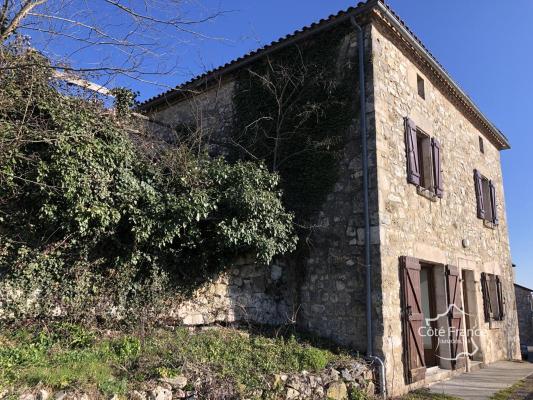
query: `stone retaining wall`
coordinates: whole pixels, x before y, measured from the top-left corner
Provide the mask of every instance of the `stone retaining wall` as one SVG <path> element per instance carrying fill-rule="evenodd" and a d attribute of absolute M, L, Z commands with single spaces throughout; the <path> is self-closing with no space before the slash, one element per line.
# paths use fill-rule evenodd
<path fill-rule="evenodd" d="M 171 302 L 163 312 L 162 319 L 174 325 L 184 325 L 189 326 L 206 325 L 214 323 L 251 322 L 262 324 L 279 325 L 291 323 L 294 319 L 295 311 L 292 304 L 290 290 L 291 286 L 290 273 L 281 262 L 267 266 L 248 263 L 235 266 L 212 282 L 205 285 L 199 289 L 188 299 Z"/>
<path fill-rule="evenodd" d="M 273 375 L 269 381 L 265 383 L 263 387 L 245 396 L 241 396 L 237 389 L 230 384 L 222 387 L 218 381 L 214 383 L 209 381 L 214 378 L 206 375 L 202 378 L 189 379 L 185 376 L 179 376 L 171 378 L 162 378 L 157 381 L 150 381 L 143 384 L 138 388 L 129 392 L 125 397 L 129 400 L 162 400 L 183 399 L 196 400 L 205 398 L 214 399 L 261 399 L 314 400 L 347 400 L 351 398 L 367 398 L 375 394 L 374 378 L 372 368 L 364 362 L 351 362 L 340 365 L 332 365 L 322 371 L 311 373 L 305 371 L 298 373 Z M 78 391 L 74 388 L 53 392 L 42 386 L 34 389 L 28 389 L 16 388 L 0 390 L 0 399 L 17 397 L 21 400 L 91 400 L 94 396 Z M 113 395 L 110 400 L 123 400 L 123 396 Z"/>

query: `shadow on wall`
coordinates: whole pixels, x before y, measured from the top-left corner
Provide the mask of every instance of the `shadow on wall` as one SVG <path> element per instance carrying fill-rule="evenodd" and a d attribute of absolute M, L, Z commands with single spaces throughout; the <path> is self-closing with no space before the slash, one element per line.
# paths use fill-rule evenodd
<path fill-rule="evenodd" d="M 515 291 L 519 331 L 520 343 L 522 358 L 533 362 L 533 352 L 530 353 L 528 347 L 533 349 L 533 292 L 531 289 L 515 284 L 514 287 Z"/>
<path fill-rule="evenodd" d="M 274 262 L 269 265 L 259 265 L 245 260 L 241 260 L 232 267 L 212 281 L 197 289 L 189 298 L 170 303 L 162 317 L 170 323 L 191 326 L 206 325 L 216 323 L 246 322 L 270 325 L 280 325 L 295 324 L 297 311 L 292 300 L 292 283 L 287 265 L 282 261 Z"/>

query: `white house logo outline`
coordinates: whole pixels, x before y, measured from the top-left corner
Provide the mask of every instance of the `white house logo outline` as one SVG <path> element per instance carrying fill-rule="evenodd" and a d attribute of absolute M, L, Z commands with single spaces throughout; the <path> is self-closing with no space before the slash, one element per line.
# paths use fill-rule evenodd
<path fill-rule="evenodd" d="M 450 304 L 445 312 L 441 313 L 436 316 L 432 318 L 425 318 L 425 322 L 426 326 L 430 326 L 430 322 L 438 321 L 441 317 L 448 317 L 454 309 L 458 310 L 463 316 L 470 316 L 470 314 L 465 312 L 454 304 Z M 465 351 L 461 352 L 452 358 L 440 356 L 441 355 L 436 354 L 436 358 L 437 357 L 444 360 L 456 361 L 463 356 L 468 357 L 472 357 L 479 351 L 479 347 L 477 345 L 474 340 L 470 340 L 473 346 L 473 351 L 471 352 Z M 461 327 L 459 337 L 461 341 L 463 336 L 467 339 L 466 336 L 466 332 L 464 328 Z M 441 343 L 440 338 L 438 338 L 438 343 L 435 349 L 436 350 L 438 349 Z M 473 328 L 469 328 L 474 332 L 478 331 L 477 330 L 477 324 Z M 448 325 L 447 329 L 448 337 L 450 328 Z M 452 339 L 453 342 L 458 339 Z"/>

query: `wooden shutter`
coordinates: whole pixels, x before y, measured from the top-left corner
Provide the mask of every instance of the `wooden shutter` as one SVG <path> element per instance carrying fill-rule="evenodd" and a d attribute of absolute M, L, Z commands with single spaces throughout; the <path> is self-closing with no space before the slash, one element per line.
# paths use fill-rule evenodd
<path fill-rule="evenodd" d="M 485 218 L 485 209 L 483 195 L 482 177 L 478 170 L 474 170 L 474 177 L 476 194 L 477 202 L 477 214 L 478 218 L 483 219 Z"/>
<path fill-rule="evenodd" d="M 450 341 L 451 355 L 454 360 L 452 362 L 454 369 L 458 369 L 464 367 L 465 363 L 465 356 L 463 348 L 464 327 L 463 326 L 463 315 L 462 298 L 459 268 L 455 266 L 448 265 L 446 269 L 449 312 Z"/>
<path fill-rule="evenodd" d="M 489 181 L 490 197 L 492 215 L 493 219 L 492 222 L 497 226 L 499 222 L 497 214 L 496 190 L 492 181 Z"/>
<path fill-rule="evenodd" d="M 502 284 L 501 280 L 499 276 L 496 276 L 496 282 L 498 301 L 499 308 L 498 311 L 498 318 L 499 320 L 503 320 L 504 316 L 504 308 L 503 297 Z"/>
<path fill-rule="evenodd" d="M 421 301 L 420 278 L 420 264 L 419 260 L 411 257 L 402 257 L 401 261 L 402 306 L 403 304 L 402 312 L 404 331 L 404 343 L 405 367 L 407 380 L 410 384 L 424 379 L 426 369 L 424 357 L 423 339 L 420 333 L 423 323 L 423 314 Z"/>
<path fill-rule="evenodd" d="M 437 197 L 442 198 L 443 194 L 443 187 L 441 165 L 441 149 L 440 144 L 437 139 L 433 138 L 432 141 L 432 152 L 434 179 L 434 187 L 435 193 Z"/>
<path fill-rule="evenodd" d="M 493 314 L 492 313 L 492 309 L 490 297 L 489 283 L 488 280 L 489 278 L 486 273 L 481 273 L 481 281 L 483 300 L 484 310 L 485 322 L 489 322 L 492 318 Z"/>
<path fill-rule="evenodd" d="M 416 185 L 420 185 L 420 165 L 418 151 L 417 136 L 416 129 L 416 125 L 413 120 L 405 117 L 405 136 L 407 156 L 407 164 L 408 182 Z"/>

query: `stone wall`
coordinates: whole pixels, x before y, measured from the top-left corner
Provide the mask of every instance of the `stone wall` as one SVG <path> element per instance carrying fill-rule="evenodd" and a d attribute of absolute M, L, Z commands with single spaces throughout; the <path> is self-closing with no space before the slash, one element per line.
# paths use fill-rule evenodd
<path fill-rule="evenodd" d="M 362 184 L 361 135 L 358 111 L 354 109 L 354 116 L 350 127 L 346 133 L 346 144 L 339 160 L 339 176 L 334 188 L 323 205 L 317 219 L 317 227 L 311 237 L 309 256 L 304 260 L 304 275 L 301 284 L 301 297 L 299 323 L 302 328 L 362 351 L 366 351 L 366 299 L 364 253 L 364 230 Z M 368 55 L 370 50 L 369 31 L 366 31 L 366 72 L 368 104 L 372 103 L 372 73 Z M 376 178 L 375 173 L 371 173 L 370 186 L 374 189 L 370 201 L 371 224 L 377 224 L 377 215 Z M 371 227 L 372 258 L 379 259 L 379 237 L 377 227 Z M 347 55 L 353 62 L 357 62 L 357 46 L 356 35 L 349 35 L 350 51 Z M 375 148 L 371 139 L 369 145 L 369 164 L 375 166 Z M 372 107 L 368 106 L 367 125 L 372 127 Z M 357 81 L 354 88 L 356 92 L 355 99 L 359 98 Z M 339 58 L 339 65 L 344 64 L 343 60 Z M 370 128 L 368 136 L 372 136 Z"/>
<path fill-rule="evenodd" d="M 261 399 L 316 400 L 346 400 L 350 398 L 367 398 L 375 395 L 374 375 L 372 366 L 362 362 L 352 361 L 338 364 L 334 363 L 323 370 L 312 373 L 305 371 L 299 373 L 283 374 L 274 374 L 268 378 L 261 388 L 253 391 L 245 398 Z M 183 375 L 144 382 L 135 390 L 130 390 L 125 397 L 131 400 L 164 400 L 183 399 L 190 400 L 203 399 L 208 394 L 210 399 L 243 398 L 242 394 L 230 384 L 220 388 L 220 382 L 208 373 L 202 376 L 191 379 Z M 40 383 L 33 389 L 19 387 L 6 389 L 0 389 L 0 399 L 15 398 L 22 400 L 89 400 L 94 398 L 94 393 L 85 393 L 75 387 L 53 392 L 48 390 Z M 112 400 L 125 398 L 116 394 L 110 397 Z M 213 393 L 214 388 L 218 389 Z"/>
<path fill-rule="evenodd" d="M 436 81 L 400 48 L 387 29 L 375 24 L 372 31 L 377 164 L 381 258 L 381 278 L 383 325 L 377 340 L 387 366 L 389 393 L 400 393 L 405 390 L 400 299 L 399 256 L 410 256 L 435 263 L 455 265 L 473 274 L 475 305 L 470 305 L 475 314 L 475 322 L 480 329 L 481 361 L 488 363 L 498 360 L 519 357 L 518 338 L 511 263 L 499 150 L 484 136 L 485 154 L 480 153 L 479 140 L 482 134 L 436 85 Z M 444 198 L 433 201 L 418 193 L 416 186 L 407 183 L 404 117 L 409 117 L 430 136 L 438 138 L 442 148 L 442 165 L 444 185 Z M 495 182 L 498 202 L 499 225 L 493 229 L 486 227 L 476 214 L 476 201 L 473 174 L 474 169 L 478 169 Z M 481 272 L 492 273 L 502 276 L 506 318 L 499 324 L 489 324 L 484 321 L 480 279 Z M 417 94 L 416 73 L 425 80 L 425 101 Z M 470 243 L 463 248 L 463 238 Z"/>
<path fill-rule="evenodd" d="M 296 308 L 293 303 L 294 279 L 289 268 L 280 260 L 269 265 L 257 264 L 243 258 L 217 277 L 205 283 L 190 294 L 178 294 L 169 298 L 155 310 L 158 323 L 169 325 L 199 326 L 219 323 L 224 324 L 238 322 L 272 325 L 295 324 Z M 26 296 L 21 292 L 14 292 L 8 300 L 24 304 L 22 309 L 30 317 L 36 312 L 55 318 L 68 318 L 68 308 L 63 308 L 59 303 L 50 309 L 40 309 L 39 294 L 36 290 L 31 296 Z M 92 315 L 106 320 L 122 321 L 126 316 L 123 310 L 110 303 L 107 298 L 100 298 L 98 306 L 86 309 L 88 316 Z M 16 314 L 8 307 L 0 303 L 0 321 L 12 321 Z"/>
<path fill-rule="evenodd" d="M 207 284 L 195 291 L 192 296 L 170 302 L 164 311 L 162 317 L 168 324 L 194 326 L 218 323 L 249 322 L 273 325 L 281 325 L 294 323 L 295 310 L 291 300 L 291 278 L 283 263 L 279 262 L 268 266 L 249 263 L 234 266 L 212 282 Z"/>
<path fill-rule="evenodd" d="M 520 342 L 521 346 L 533 346 L 533 293 L 531 290 L 519 285 L 515 285 L 515 291 L 517 308 Z"/>
<path fill-rule="evenodd" d="M 285 263 L 293 278 L 290 283 L 294 289 L 289 300 L 294 318 L 300 328 L 362 351 L 366 351 L 365 306 L 365 269 L 363 263 L 363 213 L 360 124 L 355 110 L 351 123 L 344 135 L 345 145 L 339 156 L 339 172 L 337 181 L 321 208 L 310 223 L 311 229 L 299 257 L 285 257 Z M 209 148 L 214 149 L 217 154 L 224 154 L 225 133 L 230 129 L 233 110 L 232 100 L 235 83 L 231 75 L 224 78 L 196 96 L 179 101 L 152 112 L 149 117 L 173 126 L 180 124 L 194 124 L 201 128 L 202 136 L 208 139 Z M 357 63 L 357 43 L 355 33 L 344 36 L 338 56 L 339 71 L 349 63 Z M 377 226 L 372 229 L 373 257 L 379 258 L 379 241 Z M 372 222 L 377 225 L 377 196 L 371 199 Z M 368 60 L 367 79 L 371 83 L 372 75 Z M 354 83 L 354 98 L 358 98 L 358 85 Z M 371 177 L 371 186 L 376 187 L 375 172 Z M 366 121 L 371 127 L 371 107 Z M 369 97 L 372 92 L 370 83 L 367 87 Z M 375 164 L 375 156 L 371 156 L 371 164 Z M 370 147 L 370 154 L 375 154 L 374 148 Z M 163 130 L 160 134 L 168 134 Z"/>
<path fill-rule="evenodd" d="M 226 130 L 230 128 L 233 114 L 233 104 L 232 100 L 235 84 L 234 78 L 228 77 L 213 84 L 195 94 L 191 93 L 183 93 L 183 97 L 178 101 L 164 105 L 149 114 L 150 118 L 161 124 L 149 124 L 149 128 L 154 134 L 172 143 L 185 139 L 177 134 L 176 130 L 181 131 L 188 136 L 194 136 L 198 143 L 207 148 L 212 155 L 224 155 L 226 151 L 225 141 L 226 137 Z"/>

